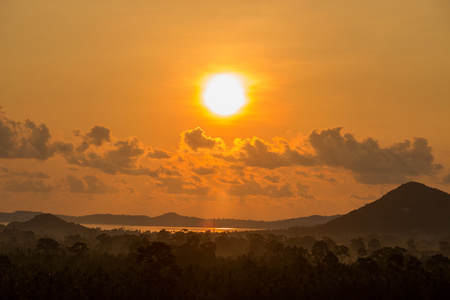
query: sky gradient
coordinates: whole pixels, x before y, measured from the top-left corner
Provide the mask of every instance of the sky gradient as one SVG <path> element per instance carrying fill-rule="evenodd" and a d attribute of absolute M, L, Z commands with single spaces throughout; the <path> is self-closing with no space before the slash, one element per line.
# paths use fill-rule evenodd
<path fill-rule="evenodd" d="M 450 4 L 446 1 L 378 1 L 371 3 L 356 1 L 61 1 L 7 1 L 0 2 L 0 211 L 31 210 L 74 215 L 101 213 L 158 215 L 170 211 L 192 216 L 274 220 L 319 214 L 328 215 L 348 212 L 376 199 L 399 184 L 415 180 L 448 192 L 450 188 Z M 244 79 L 248 102 L 238 114 L 227 118 L 214 115 L 202 103 L 201 96 L 207 77 L 223 72 L 239 74 Z"/>

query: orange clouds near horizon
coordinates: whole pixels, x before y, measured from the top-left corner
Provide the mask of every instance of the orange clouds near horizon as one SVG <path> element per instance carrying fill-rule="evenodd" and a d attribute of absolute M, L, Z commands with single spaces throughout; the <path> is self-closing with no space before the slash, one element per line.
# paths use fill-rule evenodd
<path fill-rule="evenodd" d="M 213 218 L 222 217 L 271 220 L 311 215 L 344 213 L 370 202 L 403 182 L 414 180 L 448 191 L 450 182 L 450 86 L 448 82 L 450 75 L 450 15 L 446 2 L 412 0 L 364 2 L 270 1 L 132 1 L 61 2 L 6 0 L 0 3 L 0 149 L 0 205 L 4 211 L 32 210 L 69 214 L 105 213 L 158 215 L 170 211 L 185 215 Z M 229 87 L 225 95 L 240 95 L 233 114 L 215 113 L 205 102 L 206 85 L 213 75 L 230 74 L 238 77 L 237 92 Z M 230 99 L 215 90 L 215 99 Z"/>
<path fill-rule="evenodd" d="M 347 133 L 343 134 L 340 127 L 311 132 L 308 136 L 303 136 L 290 140 L 279 137 L 266 141 L 256 137 L 249 139 L 236 139 L 231 146 L 218 137 L 210 137 L 199 127 L 181 133 L 177 149 L 160 149 L 144 144 L 136 137 L 121 139 L 114 137 L 110 128 L 98 124 L 87 131 L 75 130 L 72 140 L 62 141 L 52 138 L 51 130 L 44 124 L 39 125 L 30 120 L 24 122 L 12 120 L 4 113 L 0 116 L 0 153 L 2 182 L 0 188 L 5 210 L 49 210 L 56 213 L 82 214 L 107 212 L 132 214 L 143 213 L 150 215 L 172 211 L 195 216 L 214 217 L 234 217 L 260 219 L 277 219 L 318 214 L 325 215 L 348 212 L 377 197 L 394 186 L 410 180 L 425 179 L 445 188 L 447 174 L 441 165 L 435 163 L 431 147 L 425 138 L 416 138 L 399 142 L 387 147 L 381 147 L 374 138 L 358 139 Z M 31 204 L 29 198 L 41 199 Z M 32 163 L 33 167 L 26 166 L 22 162 Z M 79 208 L 79 202 L 89 204 Z"/>

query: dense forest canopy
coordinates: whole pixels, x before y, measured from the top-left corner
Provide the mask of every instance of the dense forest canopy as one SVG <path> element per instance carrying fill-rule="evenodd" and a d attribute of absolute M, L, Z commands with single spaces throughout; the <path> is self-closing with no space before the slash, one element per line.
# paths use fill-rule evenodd
<path fill-rule="evenodd" d="M 352 299 L 448 299 L 450 295 L 450 236 L 429 240 L 400 239 L 392 236 L 317 237 L 303 234 L 301 228 L 281 231 L 213 232 L 165 231 L 140 233 L 121 229 L 109 231 L 90 231 L 87 235 L 70 234 L 63 237 L 47 236 L 28 231 L 23 231 L 4 228 L 0 233 L 0 299 L 217 299 L 290 299 L 294 298 L 311 299 L 331 298 Z"/>

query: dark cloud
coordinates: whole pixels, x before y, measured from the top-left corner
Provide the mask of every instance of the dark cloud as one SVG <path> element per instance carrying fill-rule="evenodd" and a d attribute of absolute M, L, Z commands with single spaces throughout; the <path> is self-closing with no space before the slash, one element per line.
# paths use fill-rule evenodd
<path fill-rule="evenodd" d="M 223 183 L 230 184 L 241 184 L 241 182 L 237 179 L 235 178 L 231 180 L 223 178 L 218 178 L 219 181 Z"/>
<path fill-rule="evenodd" d="M 260 185 L 257 181 L 245 180 L 242 184 L 231 186 L 228 192 L 231 196 L 246 196 L 251 195 L 255 196 L 257 195 L 271 197 L 275 198 L 288 197 L 293 196 L 293 192 L 292 192 L 289 184 L 287 184 L 280 186 L 270 184 L 265 186 Z"/>
<path fill-rule="evenodd" d="M 103 145 L 103 143 L 107 142 L 111 142 L 111 133 L 109 128 L 103 126 L 97 125 L 92 128 L 91 129 L 88 133 L 84 134 L 79 130 L 74 130 L 74 135 L 78 137 L 81 137 L 83 141 L 81 145 L 77 147 L 77 151 L 82 152 L 87 150 L 90 146 L 90 145 L 94 145 L 98 147 Z"/>
<path fill-rule="evenodd" d="M 171 157 L 172 155 L 172 154 L 164 150 L 160 149 L 154 149 L 146 155 L 150 158 L 161 159 L 167 159 Z"/>
<path fill-rule="evenodd" d="M 308 155 L 301 154 L 296 150 L 290 148 L 287 142 L 283 142 L 282 148 L 280 149 L 258 138 L 250 139 L 242 140 L 238 146 L 241 150 L 239 158 L 248 166 L 258 167 L 270 169 L 274 169 L 285 166 L 301 165 L 306 166 L 314 165 L 314 158 Z"/>
<path fill-rule="evenodd" d="M 447 175 L 443 177 L 442 182 L 442 183 L 446 184 L 450 184 L 450 174 L 447 174 Z"/>
<path fill-rule="evenodd" d="M 315 131 L 310 134 L 309 139 L 311 145 L 316 151 L 318 161 L 322 164 L 335 167 L 342 167 L 350 170 L 354 172 L 355 179 L 359 182 L 368 184 L 391 183 L 400 183 L 406 181 L 408 176 L 415 176 L 425 174 L 433 174 L 441 166 L 433 164 L 432 148 L 428 146 L 427 140 L 423 138 L 415 138 L 413 143 L 407 140 L 387 148 L 380 148 L 377 141 L 368 138 L 359 143 L 351 134 L 340 135 L 342 127 L 337 128 L 324 130 L 319 133 Z"/>
<path fill-rule="evenodd" d="M 162 178 L 158 179 L 159 183 L 158 186 L 166 188 L 166 192 L 170 194 L 179 194 L 196 195 L 200 195 L 204 196 L 208 194 L 209 188 L 205 186 L 199 186 L 193 183 L 186 182 L 179 178 L 172 178 Z"/>
<path fill-rule="evenodd" d="M 199 127 L 195 129 L 186 131 L 181 134 L 182 138 L 182 142 L 189 146 L 192 150 L 197 151 L 199 148 L 212 149 L 219 147 L 223 147 L 223 141 L 219 138 L 213 138 L 206 136 L 204 131 Z"/>
<path fill-rule="evenodd" d="M 98 125 L 91 128 L 90 132 L 87 133 L 85 137 L 86 137 L 87 142 L 96 146 L 100 146 L 105 142 L 109 142 L 111 141 L 110 130 L 109 128 L 102 126 L 98 126 Z"/>
<path fill-rule="evenodd" d="M 8 178 L 13 177 L 18 177 L 47 179 L 49 178 L 49 175 L 45 173 L 37 171 L 35 172 L 31 172 L 23 170 L 19 171 L 9 169 L 5 167 L 0 167 L 0 171 L 2 171 L 3 175 L 0 175 L 0 177 L 4 177 Z"/>
<path fill-rule="evenodd" d="M 52 142 L 50 132 L 45 124 L 37 125 L 33 122 L 29 120 L 23 122 L 17 122 L 6 118 L 0 110 L 0 158 L 30 158 L 42 160 L 45 160 L 52 156 L 58 152 L 67 153 L 72 151 L 72 145 L 60 142 Z"/>
<path fill-rule="evenodd" d="M 72 193 L 80 193 L 84 192 L 85 188 L 85 184 L 83 180 L 75 176 L 68 175 L 67 177 L 66 175 L 66 181 L 69 186 L 69 191 Z"/>
<path fill-rule="evenodd" d="M 218 171 L 214 168 L 210 168 L 200 167 L 199 168 L 195 168 L 191 170 L 198 175 L 207 175 L 214 174 Z"/>
<path fill-rule="evenodd" d="M 69 186 L 69 191 L 73 193 L 88 193 L 92 194 L 111 193 L 117 193 L 118 189 L 112 186 L 109 186 L 102 182 L 97 176 L 93 175 L 88 175 L 83 177 L 83 179 L 79 178 L 75 176 L 70 176 L 70 175 L 66 177 L 66 181 Z"/>
<path fill-rule="evenodd" d="M 168 176 L 178 177 L 181 176 L 181 175 L 178 168 L 174 166 L 173 166 L 169 168 L 163 167 L 165 166 L 160 166 L 160 167 L 157 172 L 157 173 L 162 174 L 164 174 Z"/>
<path fill-rule="evenodd" d="M 323 174 L 315 174 L 317 175 L 313 175 L 317 178 L 321 180 L 330 182 L 333 183 L 338 181 L 334 178 L 329 178 L 327 177 Z"/>
<path fill-rule="evenodd" d="M 116 142 L 110 150 L 96 151 L 91 151 L 87 150 L 82 152 L 75 152 L 71 155 L 66 157 L 67 161 L 72 164 L 85 167 L 89 167 L 100 170 L 105 173 L 112 174 L 143 175 L 157 177 L 158 171 L 153 171 L 145 167 L 138 163 L 139 158 L 145 153 L 145 149 L 140 144 L 139 140 L 136 138 L 132 138 L 127 140 L 120 140 Z"/>
<path fill-rule="evenodd" d="M 48 193 L 52 191 L 53 187 L 44 180 L 40 179 L 27 179 L 23 180 L 19 179 L 12 179 L 7 181 L 3 188 L 5 191 L 16 192 L 33 192 Z"/>
<path fill-rule="evenodd" d="M 273 183 L 278 183 L 279 181 L 279 176 L 270 176 L 268 175 L 263 178 Z"/>
<path fill-rule="evenodd" d="M 313 199 L 314 197 L 314 196 L 310 194 L 310 186 L 301 184 L 302 183 L 298 182 L 296 184 L 297 191 L 299 196 L 303 198 L 309 199 Z"/>
<path fill-rule="evenodd" d="M 376 198 L 376 196 L 372 195 L 373 194 L 369 194 L 368 196 L 360 196 L 352 194 L 351 193 L 350 198 L 351 198 L 359 200 L 363 200 L 366 201 L 371 200 L 375 200 Z"/>

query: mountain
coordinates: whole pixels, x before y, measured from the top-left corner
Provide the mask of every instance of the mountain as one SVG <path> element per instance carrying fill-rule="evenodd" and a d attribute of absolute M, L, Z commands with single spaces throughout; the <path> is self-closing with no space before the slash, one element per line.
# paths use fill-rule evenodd
<path fill-rule="evenodd" d="M 25 231 L 32 231 L 36 233 L 40 233 L 60 235 L 75 234 L 87 234 L 92 230 L 88 228 L 77 224 L 67 222 L 58 217 L 51 214 L 41 214 L 36 216 L 30 220 L 23 222 L 17 221 L 9 223 L 7 227 L 13 229 Z"/>
<path fill-rule="evenodd" d="M 339 217 L 339 215 L 331 216 L 318 216 L 318 215 L 274 221 L 260 221 L 248 220 L 226 219 L 206 219 L 195 217 L 182 216 L 173 212 L 170 212 L 159 216 L 151 217 L 140 215 L 124 215 L 102 214 L 97 214 L 82 216 L 78 216 L 56 215 L 60 218 L 67 222 L 71 222 L 81 224 L 97 224 L 125 226 L 155 226 L 178 227 L 205 227 L 228 228 L 268 229 L 282 229 L 292 227 L 307 227 L 325 223 L 335 218 Z M 35 212 L 25 212 L 21 211 L 13 213 L 0 213 L 0 222 L 25 221 L 29 220 L 35 216 L 43 213 Z"/>
<path fill-rule="evenodd" d="M 381 234 L 408 235 L 412 236 L 433 235 L 446 235 L 450 234 L 450 194 L 444 192 L 417 182 L 408 182 L 389 192 L 377 200 L 336 219 L 332 220 L 325 224 L 317 227 L 321 232 L 333 233 L 366 234 L 374 233 Z"/>
<path fill-rule="evenodd" d="M 268 229 L 279 229 L 299 226 L 303 227 L 316 225 L 324 223 L 339 216 L 314 216 L 275 221 L 261 221 L 247 220 L 225 219 L 206 219 L 195 217 L 183 216 L 173 212 L 154 217 L 143 216 L 123 215 L 102 214 L 90 215 L 78 217 L 64 216 L 60 216 L 63 220 L 84 224 L 105 224 L 131 226 L 155 226 L 178 227 L 205 227 L 228 228 Z"/>
<path fill-rule="evenodd" d="M 24 222 L 22 221 L 27 221 L 38 215 L 42 214 L 42 212 L 19 211 L 18 211 L 10 213 L 8 213 L 0 212 L 0 222 L 5 223 L 7 223 L 15 221 L 19 221 Z"/>

